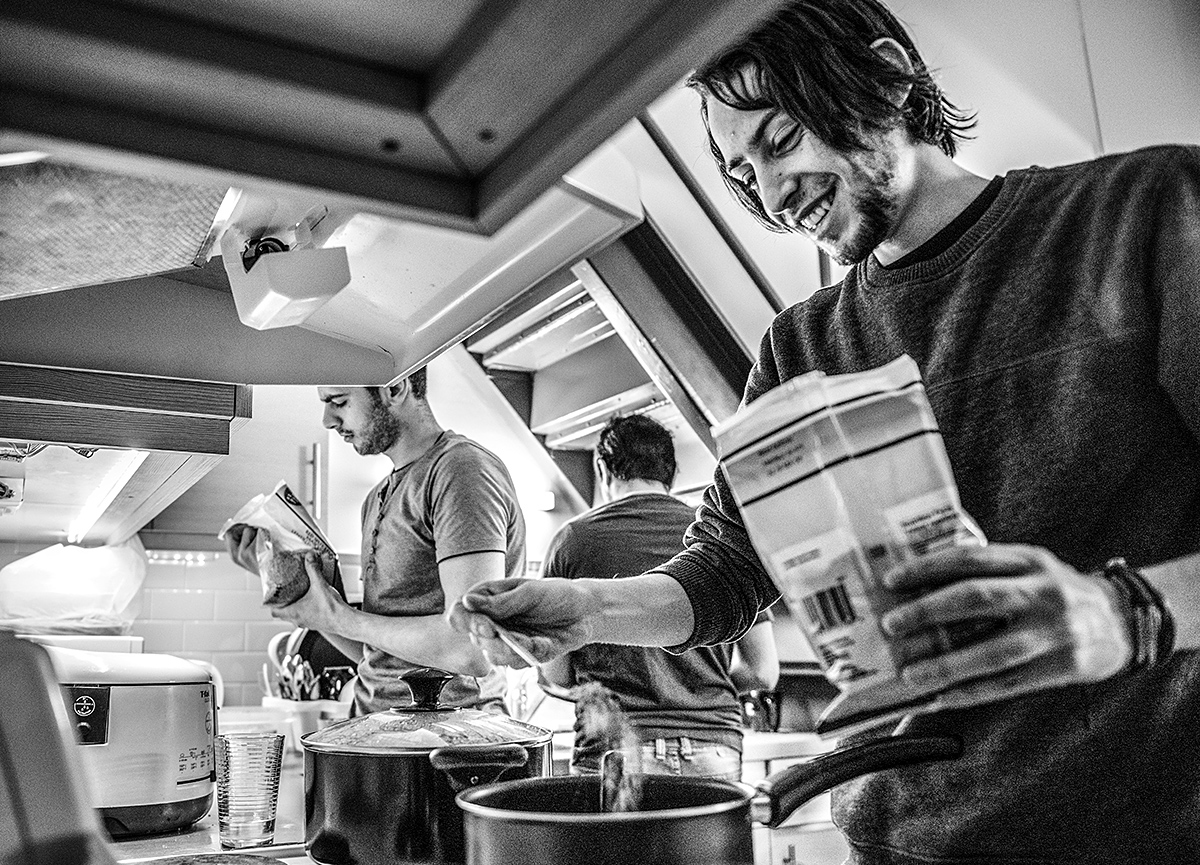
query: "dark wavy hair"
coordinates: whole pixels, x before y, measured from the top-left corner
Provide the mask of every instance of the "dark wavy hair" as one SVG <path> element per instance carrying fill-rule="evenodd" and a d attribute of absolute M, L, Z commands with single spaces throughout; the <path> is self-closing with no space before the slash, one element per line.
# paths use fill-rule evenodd
<path fill-rule="evenodd" d="M 958 141 L 969 139 L 968 131 L 975 126 L 974 113 L 958 109 L 938 87 L 902 23 L 879 0 L 794 0 L 740 41 L 726 49 L 695 72 L 686 83 L 702 94 L 702 115 L 708 128 L 707 100 L 710 96 L 732 108 L 745 111 L 779 108 L 830 147 L 843 152 L 867 149 L 866 135 L 904 126 L 915 141 L 933 144 L 952 157 Z M 709 145 L 726 185 L 743 206 L 774 232 L 786 230 L 770 220 L 756 194 L 725 172 L 723 157 L 709 133 Z M 903 47 L 914 67 L 911 74 L 899 68 L 871 47 L 877 39 L 891 37 Z M 894 106 L 888 94 L 911 84 L 909 96 L 901 107 Z"/>
<path fill-rule="evenodd" d="M 670 432 L 655 420 L 643 415 L 631 415 L 611 418 L 601 431 L 595 453 L 614 477 L 623 480 L 639 479 L 660 482 L 669 487 L 676 476 L 676 461 L 674 445 Z"/>

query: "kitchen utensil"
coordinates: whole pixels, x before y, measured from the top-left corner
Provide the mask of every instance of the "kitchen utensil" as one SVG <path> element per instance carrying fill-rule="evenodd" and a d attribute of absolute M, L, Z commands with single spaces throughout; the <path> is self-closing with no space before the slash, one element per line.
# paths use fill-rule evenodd
<path fill-rule="evenodd" d="M 270 638 L 267 645 L 268 662 L 276 675 L 282 673 L 284 660 L 287 656 L 287 645 L 294 631 L 281 631 Z"/>
<path fill-rule="evenodd" d="M 284 736 L 276 733 L 229 733 L 216 736 L 218 823 L 219 838 L 222 847 L 233 848 L 264 846 L 273 842 Z"/>
<path fill-rule="evenodd" d="M 493 626 L 501 640 L 528 665 L 533 669 L 538 669 L 539 663 L 533 654 L 522 646 L 510 632 L 493 622 Z M 539 675 L 538 686 L 548 695 L 565 701 L 575 701 L 571 690 L 547 681 Z"/>
<path fill-rule="evenodd" d="M 604 752 L 600 760 L 600 793 L 599 812 L 606 813 L 634 810 L 639 808 L 643 775 L 640 770 L 640 751 L 634 750 L 628 754 L 618 750 Z"/>
<path fill-rule="evenodd" d="M 895 736 L 837 750 L 769 776 L 756 787 L 715 779 L 661 775 L 644 775 L 640 810 L 608 813 L 599 810 L 601 779 L 597 776 L 565 776 L 507 781 L 466 790 L 456 797 L 465 815 L 466 865 L 679 865 L 711 864 L 750 865 L 754 862 L 751 828 L 754 821 L 776 828 L 806 801 L 837 785 L 867 773 L 933 760 L 958 758 L 962 750 L 960 739 L 942 736 Z"/>
<path fill-rule="evenodd" d="M 210 672 L 194 663 L 171 655 L 87 651 L 47 646 L 76 735 L 80 760 L 94 784 L 94 804 L 99 810 L 106 830 L 115 838 L 173 831 L 190 826 L 206 814 L 213 801 L 215 776 L 214 749 L 216 693 Z"/>
<path fill-rule="evenodd" d="M 462 862 L 464 855 L 463 816 L 453 799 L 460 790 L 500 780 L 546 776 L 551 768 L 551 732 L 500 714 L 441 705 L 437 700 L 442 687 L 453 676 L 437 669 L 412 670 L 402 678 L 412 691 L 413 704 L 342 721 L 304 736 L 305 818 L 305 850 L 314 861 L 326 865 L 386 865 L 407 862 Z"/>
<path fill-rule="evenodd" d="M 356 675 L 354 668 L 347 666 L 339 666 L 335 667 L 326 667 L 320 674 L 320 698 L 330 700 L 340 700 L 343 689 Z"/>

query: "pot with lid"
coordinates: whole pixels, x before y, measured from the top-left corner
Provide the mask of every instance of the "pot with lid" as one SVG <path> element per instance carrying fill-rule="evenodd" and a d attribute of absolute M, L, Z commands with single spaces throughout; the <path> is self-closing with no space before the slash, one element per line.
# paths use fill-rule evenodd
<path fill-rule="evenodd" d="M 709 778 L 666 775 L 641 775 L 641 800 L 637 810 L 604 811 L 600 776 L 569 776 L 517 780 L 464 791 L 457 800 L 466 814 L 467 865 L 750 865 L 755 862 L 751 829 L 755 821 L 777 829 L 799 806 L 835 786 L 865 774 L 935 760 L 953 760 L 962 754 L 962 740 L 952 736 L 897 735 L 838 749 L 769 776 L 756 786 Z M 804 861 L 806 853 L 801 849 L 795 861 Z"/>
<path fill-rule="evenodd" d="M 402 677 L 413 693 L 413 704 L 349 719 L 303 736 L 305 792 L 305 849 L 310 858 L 323 865 L 394 865 L 411 862 L 464 862 L 465 856 L 463 818 L 454 798 L 474 786 L 550 775 L 551 732 L 501 714 L 442 705 L 437 701 L 442 687 L 454 676 L 441 670 L 419 669 Z"/>

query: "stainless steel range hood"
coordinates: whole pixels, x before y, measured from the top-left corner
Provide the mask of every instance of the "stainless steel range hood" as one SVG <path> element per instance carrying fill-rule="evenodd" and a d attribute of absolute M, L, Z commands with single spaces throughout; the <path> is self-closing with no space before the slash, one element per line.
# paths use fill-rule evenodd
<path fill-rule="evenodd" d="M 481 327 L 523 291 L 551 273 L 603 247 L 643 219 L 636 177 L 629 163 L 613 148 L 601 148 L 493 235 L 487 236 L 362 212 L 331 209 L 324 200 L 276 198 L 248 190 L 229 190 L 202 232 L 192 237 L 197 263 L 218 279 L 211 285 L 190 276 L 164 255 L 163 273 L 108 282 L 124 263 L 113 259 L 113 236 L 134 245 L 138 237 L 131 224 L 145 215 L 121 203 L 113 213 L 92 213 L 93 231 L 76 233 L 75 242 L 95 249 L 80 261 L 96 261 L 98 285 L 87 285 L 82 263 L 59 277 L 69 284 L 10 283 L 0 298 L 5 326 L 0 361 L 134 374 L 256 384 L 380 384 L 403 375 Z M 320 304 L 306 306 L 283 327 L 248 319 L 240 292 L 271 267 L 280 271 L 281 289 L 303 297 L 324 293 Z M 285 238 L 289 249 L 262 256 L 247 270 L 239 255 L 247 241 Z M 324 285 L 322 273 L 301 256 L 337 256 L 344 274 Z M 29 220 L 30 214 L 14 209 L 0 215 L 0 228 Z M 36 254 L 9 244 L 5 257 Z M 303 227 L 305 250 L 296 246 L 298 224 Z M 54 208 L 43 208 L 46 220 L 54 217 Z"/>

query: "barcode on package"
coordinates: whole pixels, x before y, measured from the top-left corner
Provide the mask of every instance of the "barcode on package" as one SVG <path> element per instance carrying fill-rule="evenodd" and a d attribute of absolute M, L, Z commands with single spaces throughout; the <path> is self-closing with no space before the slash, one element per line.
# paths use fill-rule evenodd
<path fill-rule="evenodd" d="M 842 582 L 803 597 L 802 604 L 805 613 L 818 634 L 837 627 L 847 626 L 859 620 L 848 592 Z"/>

